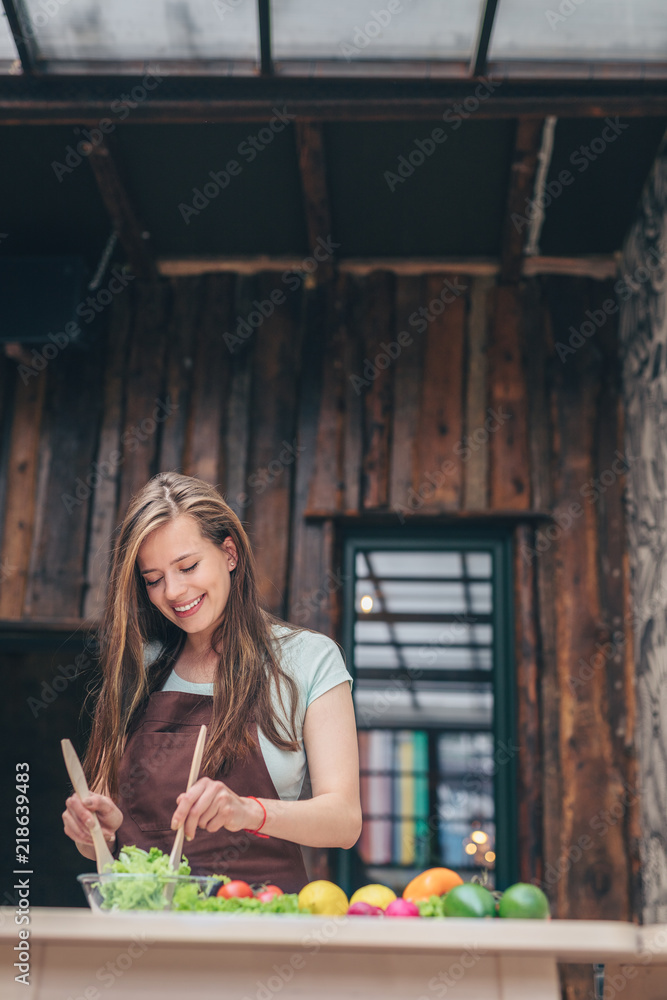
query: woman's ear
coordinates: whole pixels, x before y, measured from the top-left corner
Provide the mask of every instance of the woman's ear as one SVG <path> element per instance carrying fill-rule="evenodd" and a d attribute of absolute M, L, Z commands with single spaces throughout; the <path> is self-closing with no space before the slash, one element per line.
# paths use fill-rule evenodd
<path fill-rule="evenodd" d="M 222 543 L 221 546 L 228 559 L 228 567 L 231 572 L 238 564 L 238 552 L 235 544 L 232 538 L 228 536 Z"/>

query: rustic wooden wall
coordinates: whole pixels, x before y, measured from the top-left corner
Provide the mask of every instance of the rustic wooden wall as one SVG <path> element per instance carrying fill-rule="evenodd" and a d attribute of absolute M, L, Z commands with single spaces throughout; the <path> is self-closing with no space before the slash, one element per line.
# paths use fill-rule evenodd
<path fill-rule="evenodd" d="M 1 359 L 5 428 L 2 459 L 0 619 L 96 619 L 104 586 L 109 537 L 132 492 L 157 470 L 176 468 L 218 484 L 249 529 L 262 573 L 262 594 L 269 609 L 335 636 L 340 596 L 336 562 L 336 520 L 351 515 L 400 525 L 412 517 L 502 517 L 515 525 L 521 876 L 543 881 L 560 916 L 627 918 L 636 911 L 637 842 L 633 720 L 633 675 L 623 516 L 624 463 L 615 316 L 610 314 L 592 335 L 576 333 L 613 293 L 611 284 L 578 278 L 541 278 L 499 287 L 489 278 L 439 274 L 408 277 L 377 271 L 364 278 L 342 273 L 331 283 L 290 288 L 278 272 L 173 279 L 157 288 L 133 282 L 85 332 L 82 343 L 69 345 L 30 378 L 8 358 Z M 257 310 L 279 288 L 285 299 L 265 318 Z M 248 316 L 255 327 L 236 329 Z"/>

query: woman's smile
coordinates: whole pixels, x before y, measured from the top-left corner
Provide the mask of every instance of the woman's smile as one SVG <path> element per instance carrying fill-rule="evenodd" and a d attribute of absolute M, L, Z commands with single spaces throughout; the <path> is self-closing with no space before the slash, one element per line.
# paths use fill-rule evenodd
<path fill-rule="evenodd" d="M 192 602 L 173 607 L 173 610 L 179 618 L 184 617 L 188 617 L 196 613 L 199 609 L 206 595 L 202 594 L 199 597 L 195 598 Z"/>

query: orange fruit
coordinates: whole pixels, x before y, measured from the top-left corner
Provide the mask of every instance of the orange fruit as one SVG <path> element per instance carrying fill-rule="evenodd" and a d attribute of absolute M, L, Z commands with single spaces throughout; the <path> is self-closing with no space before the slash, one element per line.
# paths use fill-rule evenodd
<path fill-rule="evenodd" d="M 431 895 L 442 896 L 455 886 L 463 883 L 463 879 L 455 872 L 447 868 L 437 867 L 426 870 L 410 881 L 403 892 L 403 898 L 415 902 L 428 899 Z"/>

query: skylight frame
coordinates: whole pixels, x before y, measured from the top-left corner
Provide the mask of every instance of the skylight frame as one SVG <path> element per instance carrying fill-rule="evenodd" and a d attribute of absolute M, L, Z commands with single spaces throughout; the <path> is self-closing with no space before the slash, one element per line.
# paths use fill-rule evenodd
<path fill-rule="evenodd" d="M 570 60 L 541 58 L 489 59 L 494 25 L 502 12 L 502 0 L 485 0 L 480 8 L 478 28 L 470 61 L 452 59 L 436 60 L 371 58 L 362 60 L 327 59 L 276 59 L 272 44 L 271 11 L 272 0 L 255 0 L 257 7 L 257 59 L 206 59 L 160 58 L 160 63 L 170 75 L 181 77 L 246 77 L 345 78 L 427 80 L 455 80 L 474 79 L 486 75 L 503 80 L 635 80 L 639 81 L 667 79 L 667 59 Z M 0 60 L 0 74 L 47 76 L 136 76 L 147 72 L 154 60 L 97 60 L 45 59 L 40 56 L 37 43 L 38 31 L 21 29 L 27 18 L 26 0 L 2 0 L 17 50 L 17 58 Z"/>

